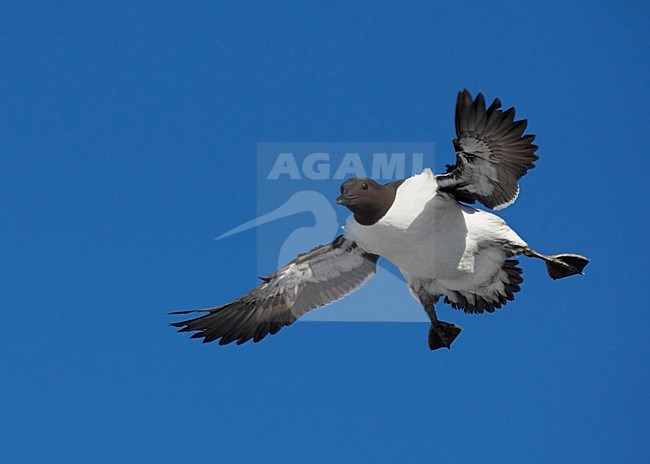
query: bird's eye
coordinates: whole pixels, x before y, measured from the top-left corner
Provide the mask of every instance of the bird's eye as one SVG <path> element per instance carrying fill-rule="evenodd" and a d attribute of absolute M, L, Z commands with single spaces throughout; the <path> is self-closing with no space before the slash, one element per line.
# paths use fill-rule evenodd
<path fill-rule="evenodd" d="M 367 183 L 363 183 L 362 182 L 361 187 L 363 190 L 367 190 L 369 186 L 368 185 Z"/>

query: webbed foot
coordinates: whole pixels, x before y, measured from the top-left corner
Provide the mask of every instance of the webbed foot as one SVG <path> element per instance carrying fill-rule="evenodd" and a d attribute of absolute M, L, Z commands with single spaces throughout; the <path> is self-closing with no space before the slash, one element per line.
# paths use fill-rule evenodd
<path fill-rule="evenodd" d="M 452 343 L 462 330 L 460 326 L 440 321 L 432 322 L 429 333 L 428 342 L 430 350 L 435 350 L 444 347 L 450 349 Z"/>

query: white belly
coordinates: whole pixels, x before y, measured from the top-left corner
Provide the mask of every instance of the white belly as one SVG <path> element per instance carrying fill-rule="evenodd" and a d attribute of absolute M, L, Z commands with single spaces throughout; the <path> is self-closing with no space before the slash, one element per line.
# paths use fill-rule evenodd
<path fill-rule="evenodd" d="M 461 281 L 467 285 L 479 285 L 501 268 L 506 250 L 496 249 L 498 242 L 526 245 L 498 216 L 480 210 L 463 206 L 444 195 L 436 195 L 436 184 L 430 171 L 426 170 L 421 174 L 406 180 L 398 189 L 394 204 L 385 216 L 373 226 L 360 226 L 351 215 L 345 227 L 345 236 L 355 241 L 366 251 L 380 255 L 391 261 L 405 274 L 421 278 L 449 281 Z"/>

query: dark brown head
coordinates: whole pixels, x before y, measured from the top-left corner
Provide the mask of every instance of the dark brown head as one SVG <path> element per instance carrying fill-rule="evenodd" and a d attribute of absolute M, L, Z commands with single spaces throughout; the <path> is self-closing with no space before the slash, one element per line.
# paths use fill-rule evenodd
<path fill-rule="evenodd" d="M 341 194 L 336 201 L 337 204 L 346 206 L 354 215 L 356 221 L 362 225 L 370 225 L 374 224 L 382 218 L 391 207 L 395 198 L 397 187 L 404 181 L 402 180 L 383 185 L 380 184 L 371 179 L 363 177 L 355 177 L 344 182 L 340 188 Z"/>

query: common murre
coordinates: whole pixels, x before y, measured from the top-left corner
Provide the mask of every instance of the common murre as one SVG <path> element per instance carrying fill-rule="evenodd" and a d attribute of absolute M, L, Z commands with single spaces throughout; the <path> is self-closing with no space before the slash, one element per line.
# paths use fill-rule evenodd
<path fill-rule="evenodd" d="M 183 332 L 195 332 L 191 338 L 202 338 L 204 343 L 219 340 L 219 344 L 256 342 L 290 324 L 309 311 L 337 300 L 359 288 L 374 275 L 378 258 L 385 257 L 400 269 L 414 298 L 422 304 L 431 321 L 428 342 L 431 350 L 450 346 L 462 329 L 456 325 L 439 321 L 434 306 L 441 297 L 454 308 L 470 313 L 492 312 L 514 298 L 523 281 L 515 254 L 544 260 L 550 277 L 557 279 L 581 273 L 590 260 L 574 254 L 543 255 L 533 250 L 500 218 L 488 212 L 464 205 L 479 202 L 495 211 L 513 204 L 519 193 L 518 181 L 537 161 L 533 135 L 524 135 L 526 120 L 514 121 L 515 109 L 501 110 L 501 102 L 497 98 L 487 109 L 482 93 L 473 99 L 467 89 L 458 93 L 456 111 L 456 164 L 447 166 L 447 173 L 435 176 L 428 168 L 418 175 L 382 185 L 369 178 L 352 178 L 343 183 L 336 203 L 346 207 L 352 212 L 341 235 L 332 242 L 302 254 L 272 275 L 262 278 L 262 284 L 245 295 L 228 304 L 208 309 L 175 312 L 171 314 L 206 313 L 196 318 L 171 324 Z"/>

